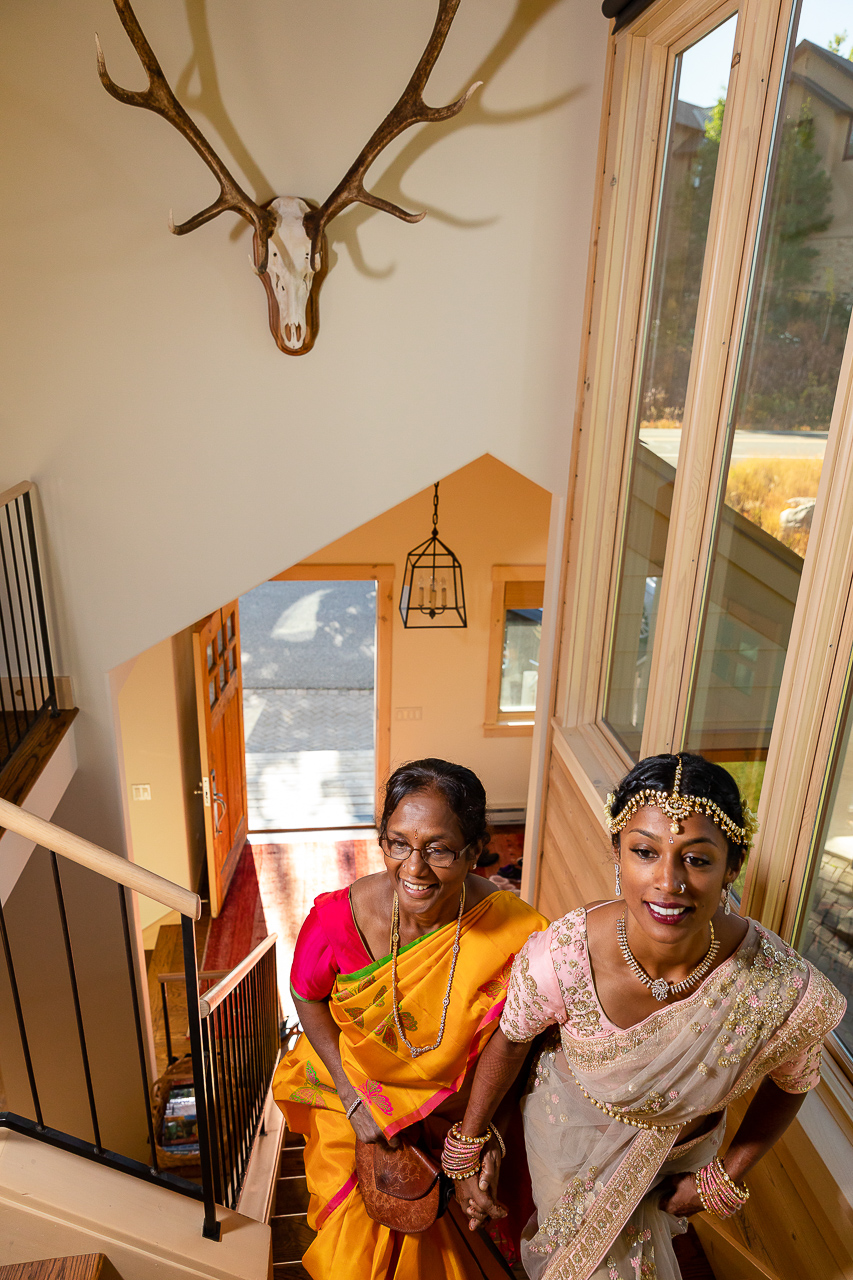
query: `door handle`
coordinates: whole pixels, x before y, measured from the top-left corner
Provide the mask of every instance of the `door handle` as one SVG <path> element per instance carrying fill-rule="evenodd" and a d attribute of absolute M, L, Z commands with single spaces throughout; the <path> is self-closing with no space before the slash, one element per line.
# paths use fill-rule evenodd
<path fill-rule="evenodd" d="M 214 824 L 215 829 L 214 834 L 218 836 L 222 833 L 222 829 L 221 824 L 227 812 L 227 804 L 222 794 L 214 790 L 213 796 Z M 217 815 L 217 805 L 221 806 L 221 814 Z"/>

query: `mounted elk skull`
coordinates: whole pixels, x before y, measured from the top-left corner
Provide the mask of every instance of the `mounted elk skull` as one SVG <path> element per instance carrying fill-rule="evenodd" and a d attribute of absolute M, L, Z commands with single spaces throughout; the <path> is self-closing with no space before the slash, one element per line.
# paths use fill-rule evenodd
<path fill-rule="evenodd" d="M 169 215 L 169 228 L 176 235 L 186 234 L 228 210 L 236 212 L 254 227 L 253 265 L 268 295 L 270 328 L 280 350 L 296 356 L 312 349 L 318 330 L 318 293 L 327 269 L 326 229 L 331 220 L 351 204 L 359 202 L 413 223 L 423 220 L 424 213 L 413 214 L 365 190 L 363 182 L 369 168 L 389 142 L 413 124 L 447 120 L 460 112 L 480 82 L 475 83 L 460 99 L 443 108 L 427 107 L 422 95 L 459 6 L 460 0 L 440 0 L 433 32 L 412 77 L 394 108 L 378 127 L 340 183 L 320 206 L 299 197 L 281 196 L 260 206 L 241 188 L 174 95 L 128 0 L 114 0 L 115 8 L 149 78 L 149 88 L 141 93 L 119 87 L 109 75 L 98 36 L 96 40 L 99 77 L 107 91 L 120 102 L 154 111 L 178 129 L 206 163 L 220 184 L 220 195 L 210 206 L 177 226 Z"/>

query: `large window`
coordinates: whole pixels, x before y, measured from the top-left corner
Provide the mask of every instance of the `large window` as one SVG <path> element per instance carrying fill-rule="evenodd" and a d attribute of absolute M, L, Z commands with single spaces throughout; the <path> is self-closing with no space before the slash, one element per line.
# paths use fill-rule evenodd
<path fill-rule="evenodd" d="M 853 114 L 853 39 L 840 35 L 836 0 L 688 0 L 651 6 L 614 38 L 612 83 L 606 108 L 582 401 L 573 476 L 549 782 L 538 872 L 552 915 L 609 892 L 604 861 L 587 860 L 569 885 L 564 832 L 584 829 L 593 845 L 601 800 L 634 759 L 664 751 L 694 749 L 728 767 L 759 812 L 762 829 L 742 886 L 745 910 L 800 946 L 846 991 L 853 966 L 853 712 L 848 710 L 853 623 L 853 167 L 847 157 Z M 839 1039 L 853 1051 L 853 1022 L 847 1022 Z"/>
<path fill-rule="evenodd" d="M 834 9 L 826 0 L 803 0 L 795 36 L 790 44 L 769 171 L 771 176 L 752 271 L 751 306 L 739 356 L 739 369 L 730 418 L 725 488 L 718 516 L 711 580 L 707 595 L 687 740 L 687 746 L 727 765 L 757 805 L 816 501 L 853 299 L 853 216 L 849 210 L 841 131 L 843 103 L 831 91 L 846 81 L 850 110 L 853 106 L 853 64 L 828 50 L 833 36 Z"/>
<path fill-rule="evenodd" d="M 635 760 L 639 756 L 673 492 L 695 336 L 695 325 L 725 112 L 725 101 L 737 21 L 734 15 L 676 56 L 669 99 L 666 142 L 640 383 L 635 414 L 634 454 L 622 552 L 621 573 L 604 717 Z"/>

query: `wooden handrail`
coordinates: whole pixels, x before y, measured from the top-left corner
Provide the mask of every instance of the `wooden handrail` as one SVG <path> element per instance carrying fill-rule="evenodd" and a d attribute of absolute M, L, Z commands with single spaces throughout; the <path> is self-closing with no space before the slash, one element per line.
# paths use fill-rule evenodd
<path fill-rule="evenodd" d="M 0 800 L 0 826 L 36 843 L 109 879 L 145 895 L 170 909 L 197 920 L 201 914 L 201 901 L 198 895 L 168 880 L 22 809 L 9 801 Z"/>
<path fill-rule="evenodd" d="M 25 481 L 17 484 L 4 492 L 0 493 L 0 507 L 6 505 L 25 493 L 33 490 L 34 486 L 31 481 Z"/>
<path fill-rule="evenodd" d="M 252 969 L 267 951 L 275 944 L 277 935 L 273 933 L 256 946 L 224 979 L 199 999 L 200 1011 L 203 1018 L 209 1017 L 211 1013 L 243 979 Z"/>

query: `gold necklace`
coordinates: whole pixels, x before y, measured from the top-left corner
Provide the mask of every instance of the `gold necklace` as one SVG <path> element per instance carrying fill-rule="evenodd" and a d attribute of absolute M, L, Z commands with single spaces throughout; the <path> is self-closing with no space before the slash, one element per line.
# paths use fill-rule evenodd
<path fill-rule="evenodd" d="M 712 921 L 710 925 L 711 940 L 709 949 L 702 961 L 679 983 L 671 983 L 663 977 L 652 979 L 636 959 L 631 951 L 627 941 L 626 926 L 626 918 L 624 914 L 617 922 L 617 936 L 621 952 L 629 968 L 642 983 L 650 988 L 652 993 L 659 1002 L 665 1001 L 670 995 L 677 994 L 691 986 L 706 974 L 715 960 L 720 944 L 715 937 Z"/>
<path fill-rule="evenodd" d="M 401 1023 L 397 990 L 397 956 L 399 941 L 399 907 L 398 896 L 395 891 L 393 901 L 391 935 L 391 971 L 393 1016 L 398 1033 L 414 1058 L 424 1053 L 437 1049 L 442 1042 L 456 964 L 460 948 L 459 942 L 465 899 L 465 885 L 463 881 L 453 947 L 450 972 L 447 987 L 443 1001 L 443 1009 L 438 1037 L 432 1045 L 417 1047 L 413 1046 L 406 1036 Z"/>

